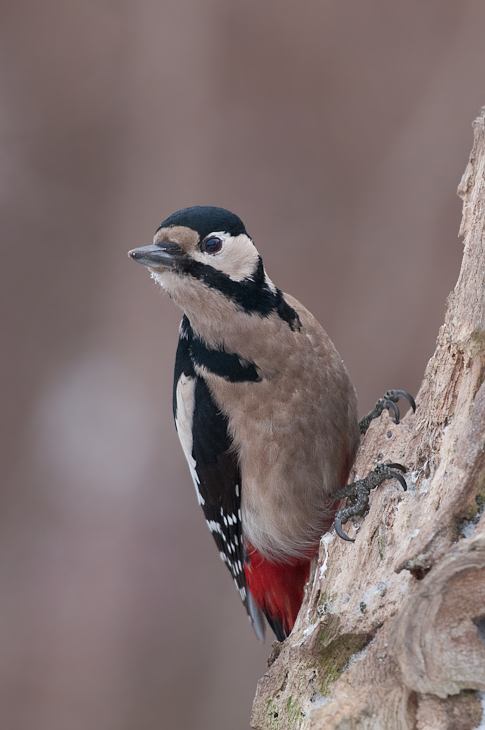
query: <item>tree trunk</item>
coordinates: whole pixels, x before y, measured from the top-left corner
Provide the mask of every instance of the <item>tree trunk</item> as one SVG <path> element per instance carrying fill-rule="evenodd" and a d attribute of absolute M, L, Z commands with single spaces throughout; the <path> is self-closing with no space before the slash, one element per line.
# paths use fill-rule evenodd
<path fill-rule="evenodd" d="M 464 238 L 464 254 L 459 280 L 448 300 L 447 313 L 417 398 L 417 414 L 410 413 L 396 426 L 386 412 L 371 425 L 361 445 L 354 468 L 354 477 L 366 475 L 381 460 L 406 464 L 407 493 L 394 481 L 387 481 L 373 492 L 369 515 L 346 524 L 346 531 L 357 540 L 354 544 L 342 542 L 333 531 L 322 537 L 318 562 L 307 585 L 305 599 L 292 634 L 284 643 L 275 645 L 270 667 L 259 683 L 253 709 L 252 726 L 258 730 L 331 729 L 414 730 L 469 730 L 485 726 L 485 700 L 485 617 L 485 465 L 485 106 L 474 124 L 474 146 L 458 191 L 464 202 L 460 233 Z"/>

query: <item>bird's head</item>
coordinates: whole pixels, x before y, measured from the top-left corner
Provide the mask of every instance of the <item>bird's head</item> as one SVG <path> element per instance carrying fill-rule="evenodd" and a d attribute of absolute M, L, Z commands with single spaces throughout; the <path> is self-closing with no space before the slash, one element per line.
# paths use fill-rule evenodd
<path fill-rule="evenodd" d="M 180 307 L 186 311 L 190 318 L 230 316 L 230 309 L 266 315 L 274 308 L 277 290 L 265 273 L 260 255 L 239 217 L 223 208 L 208 206 L 196 206 L 183 209 L 169 216 L 157 229 L 152 245 L 134 249 L 128 253 L 132 259 L 148 267 L 152 275 Z"/>

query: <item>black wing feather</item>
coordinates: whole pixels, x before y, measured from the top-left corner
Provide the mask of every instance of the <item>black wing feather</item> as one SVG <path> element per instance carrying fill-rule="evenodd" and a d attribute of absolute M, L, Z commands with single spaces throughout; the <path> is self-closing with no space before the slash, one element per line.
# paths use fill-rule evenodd
<path fill-rule="evenodd" d="M 195 386 L 195 406 L 193 418 L 193 454 L 196 464 L 195 468 L 199 479 L 199 490 L 204 502 L 202 506 L 208 524 L 222 558 L 228 567 L 246 605 L 246 582 L 243 568 L 244 562 L 244 549 L 242 536 L 240 507 L 241 503 L 240 472 L 236 454 L 232 449 L 232 442 L 228 432 L 227 419 L 217 407 L 203 378 L 198 377 Z"/>
<path fill-rule="evenodd" d="M 228 428 L 228 420 L 215 403 L 204 377 L 196 373 L 196 367 L 202 365 L 213 372 L 211 365 L 215 364 L 213 356 L 204 354 L 200 339 L 195 336 L 185 315 L 181 324 L 175 367 L 174 390 L 174 417 L 177 418 L 177 385 L 182 374 L 193 382 L 193 410 L 191 428 L 192 437 L 191 452 L 198 481 L 196 487 L 205 517 L 222 559 L 227 566 L 258 634 L 262 639 L 263 625 L 259 610 L 255 607 L 249 595 L 244 572 L 245 552 L 243 541 L 241 518 L 241 476 L 238 460 Z M 235 354 L 222 353 L 217 362 L 217 375 L 230 380 L 242 380 L 242 371 L 246 367 L 247 379 L 256 383 L 259 379 L 254 365 L 240 362 Z M 223 370 L 227 363 L 227 373 Z"/>

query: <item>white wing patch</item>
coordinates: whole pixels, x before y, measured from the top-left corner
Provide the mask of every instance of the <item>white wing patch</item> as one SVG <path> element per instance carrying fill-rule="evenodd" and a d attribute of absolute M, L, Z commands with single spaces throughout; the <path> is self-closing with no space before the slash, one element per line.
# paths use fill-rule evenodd
<path fill-rule="evenodd" d="M 200 481 L 196 471 L 196 462 L 192 454 L 193 446 L 192 427 L 195 402 L 195 390 L 196 378 L 181 374 L 176 387 L 176 402 L 177 406 L 175 423 L 180 442 L 189 467 L 194 484 L 199 505 L 204 505 L 205 501 L 201 494 L 199 489 Z"/>

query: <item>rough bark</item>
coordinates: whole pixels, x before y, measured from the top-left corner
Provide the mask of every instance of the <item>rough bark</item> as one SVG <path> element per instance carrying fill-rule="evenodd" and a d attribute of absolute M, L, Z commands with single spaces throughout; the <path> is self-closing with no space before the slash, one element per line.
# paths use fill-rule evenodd
<path fill-rule="evenodd" d="M 343 543 L 333 532 L 322 537 L 318 562 L 307 586 L 305 600 L 292 634 L 284 643 L 275 646 L 268 673 L 260 680 L 253 708 L 252 726 L 259 730 L 329 729 L 418 730 L 470 730 L 481 724 L 485 686 L 485 513 L 482 517 L 485 489 L 485 106 L 474 124 L 474 147 L 457 193 L 463 198 L 463 217 L 460 234 L 464 239 L 464 255 L 459 279 L 448 300 L 445 321 L 439 332 L 436 350 L 428 364 L 418 396 L 416 415 L 410 413 L 396 426 L 385 412 L 370 428 L 362 442 L 353 472 L 362 478 L 380 461 L 397 461 L 407 466 L 407 493 L 391 480 L 373 492 L 369 515 L 346 525 L 347 532 L 357 539 L 355 544 Z"/>

